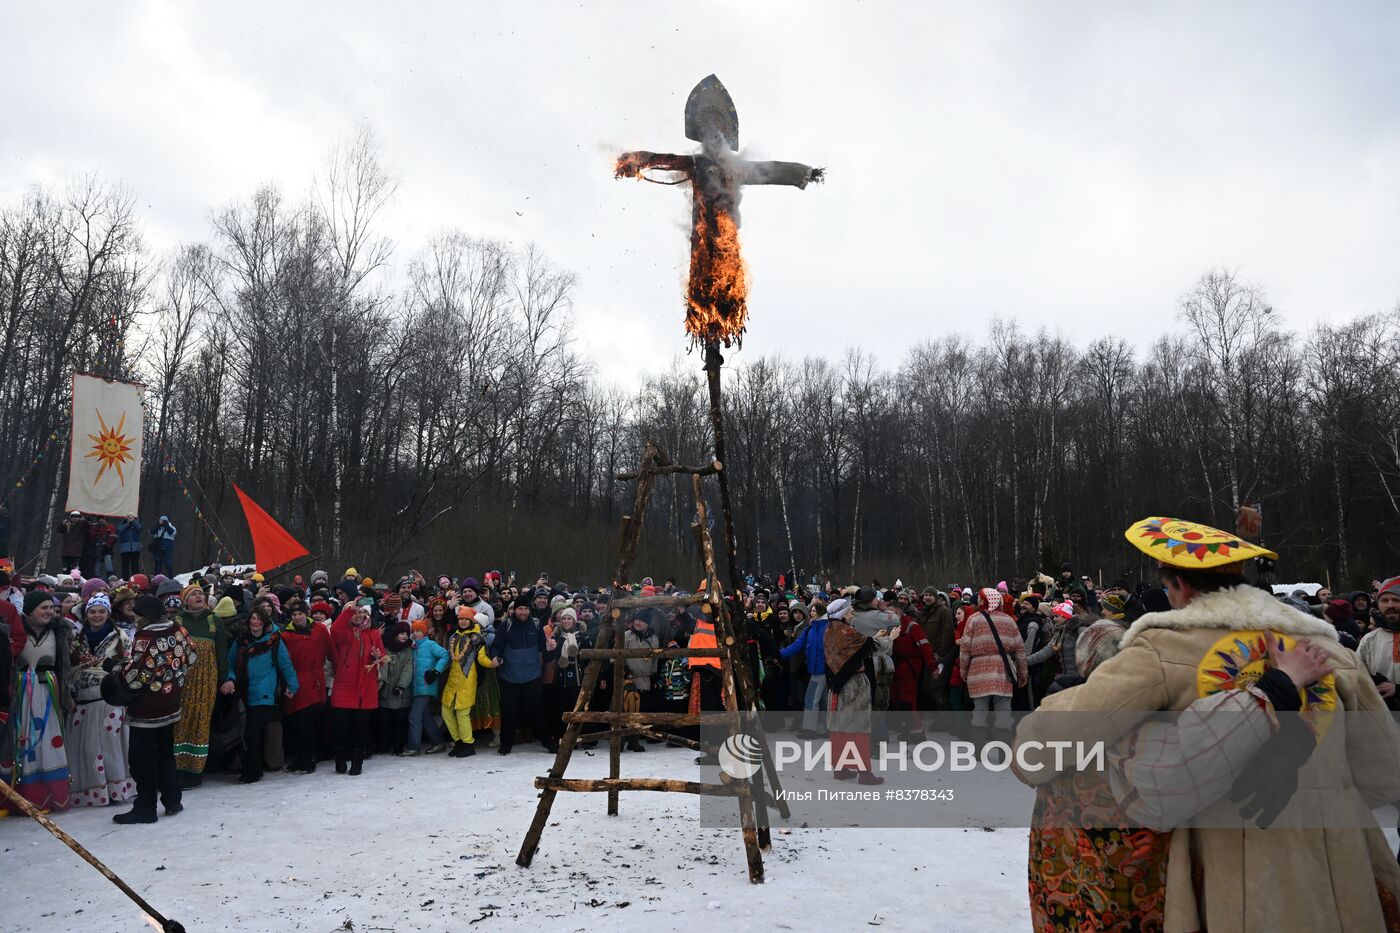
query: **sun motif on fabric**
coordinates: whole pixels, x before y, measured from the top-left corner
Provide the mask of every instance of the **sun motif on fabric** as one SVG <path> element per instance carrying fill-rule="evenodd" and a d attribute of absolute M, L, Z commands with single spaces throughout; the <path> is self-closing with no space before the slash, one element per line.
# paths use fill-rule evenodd
<path fill-rule="evenodd" d="M 123 466 L 134 459 L 131 453 L 135 440 L 124 435 L 125 412 L 115 427 L 107 425 L 99 409 L 96 413 L 101 429 L 100 434 L 88 434 L 89 439 L 93 442 L 93 447 L 85 458 L 98 460 L 101 464 L 95 481 L 100 481 L 105 473 L 110 468 L 114 469 L 122 485 L 125 485 Z"/>
<path fill-rule="evenodd" d="M 1222 637 L 1208 650 L 1198 666 L 1198 696 L 1205 697 L 1227 690 L 1249 688 L 1268 670 L 1268 663 L 1272 654 L 1293 649 L 1296 640 L 1284 634 L 1256 631 L 1231 633 Z M 1303 711 L 1327 711 L 1337 707 L 1335 676 L 1331 673 L 1300 691 Z"/>

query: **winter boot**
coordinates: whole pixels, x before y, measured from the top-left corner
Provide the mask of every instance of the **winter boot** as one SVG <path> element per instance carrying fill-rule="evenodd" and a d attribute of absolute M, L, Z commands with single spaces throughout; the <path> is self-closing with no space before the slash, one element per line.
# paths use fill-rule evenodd
<path fill-rule="evenodd" d="M 302 773 L 309 775 L 315 773 L 317 766 L 317 762 L 314 756 L 305 759 L 303 764 Z"/>
<path fill-rule="evenodd" d="M 142 811 L 134 808 L 126 813 L 116 815 L 111 819 L 114 823 L 122 825 L 156 823 L 158 818 L 154 811 Z"/>
<path fill-rule="evenodd" d="M 362 772 L 362 764 L 365 756 L 357 754 L 352 757 L 350 768 L 348 772 L 350 776 L 359 776 Z"/>
<path fill-rule="evenodd" d="M 471 757 L 475 755 L 474 743 L 462 743 L 462 748 L 459 753 L 456 754 L 456 757 L 463 758 Z"/>
<path fill-rule="evenodd" d="M 642 752 L 646 751 L 646 747 L 642 743 L 638 736 L 634 735 L 628 738 L 626 745 L 626 750 L 630 752 Z"/>
<path fill-rule="evenodd" d="M 864 771 L 859 773 L 858 784 L 865 785 L 871 786 L 886 783 L 884 778 L 868 771 Z"/>

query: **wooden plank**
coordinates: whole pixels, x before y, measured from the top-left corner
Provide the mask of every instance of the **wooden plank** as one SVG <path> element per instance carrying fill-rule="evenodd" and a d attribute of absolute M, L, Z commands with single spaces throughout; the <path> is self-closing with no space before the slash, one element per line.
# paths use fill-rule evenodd
<path fill-rule="evenodd" d="M 696 594 L 643 596 L 624 596 L 611 599 L 608 603 L 609 608 L 622 610 L 648 608 L 670 608 L 683 606 L 687 607 L 711 601 L 711 597 L 705 593 Z"/>
<path fill-rule="evenodd" d="M 694 794 L 708 796 L 741 796 L 746 785 L 738 782 L 731 784 L 710 784 L 706 783 L 654 778 L 590 779 L 557 779 L 540 777 L 535 779 L 535 786 L 542 789 L 569 792 L 606 792 L 611 795 L 624 791 L 646 791 Z"/>
<path fill-rule="evenodd" d="M 739 714 L 735 712 L 683 713 L 659 712 L 608 712 L 580 711 L 563 714 L 564 721 L 572 723 L 598 723 L 624 725 L 689 725 L 733 723 L 737 722 Z"/>
<path fill-rule="evenodd" d="M 579 657 L 584 660 L 599 658 L 647 658 L 666 659 L 700 657 L 723 657 L 723 651 L 717 648 L 712 649 L 663 648 L 604 649 L 592 648 L 579 650 Z"/>

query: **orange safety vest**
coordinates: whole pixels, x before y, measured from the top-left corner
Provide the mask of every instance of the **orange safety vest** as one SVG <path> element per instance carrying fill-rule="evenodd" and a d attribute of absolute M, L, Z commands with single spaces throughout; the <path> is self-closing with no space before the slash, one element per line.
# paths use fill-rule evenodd
<path fill-rule="evenodd" d="M 693 632 L 688 643 L 688 647 L 699 649 L 716 649 L 718 646 L 713 623 L 700 617 L 696 622 Z M 720 667 L 720 659 L 716 657 L 689 657 L 688 661 L 691 668 L 703 666 Z"/>

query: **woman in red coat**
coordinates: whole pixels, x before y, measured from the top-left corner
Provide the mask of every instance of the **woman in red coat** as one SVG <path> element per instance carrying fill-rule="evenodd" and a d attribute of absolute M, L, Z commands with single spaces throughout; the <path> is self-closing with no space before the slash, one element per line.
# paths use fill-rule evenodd
<path fill-rule="evenodd" d="M 370 627 L 370 609 L 367 605 L 351 604 L 343 608 L 330 629 L 334 678 L 331 693 L 331 727 L 337 773 L 346 773 L 347 757 L 350 761 L 349 775 L 361 774 L 363 759 L 370 743 L 372 722 L 378 708 L 379 681 L 378 668 L 387 655 L 383 648 L 380 631 Z"/>
<path fill-rule="evenodd" d="M 326 700 L 325 665 L 333 656 L 330 632 L 325 625 L 315 623 L 309 618 L 306 603 L 295 597 L 286 606 L 291 624 L 281 638 L 290 656 L 299 688 L 295 695 L 285 703 L 286 716 L 285 731 L 289 746 L 289 762 L 287 770 L 294 773 L 314 773 L 317 760 L 316 736 L 320 734 L 320 720 Z"/>
<path fill-rule="evenodd" d="M 908 741 L 916 742 L 924 740 L 923 724 L 919 716 L 919 688 L 923 674 L 935 670 L 932 648 L 921 625 L 908 615 L 902 615 L 899 633 L 892 644 L 895 667 L 891 689 L 890 710 L 905 711 L 905 715 L 891 717 L 897 728 L 903 720 Z"/>

